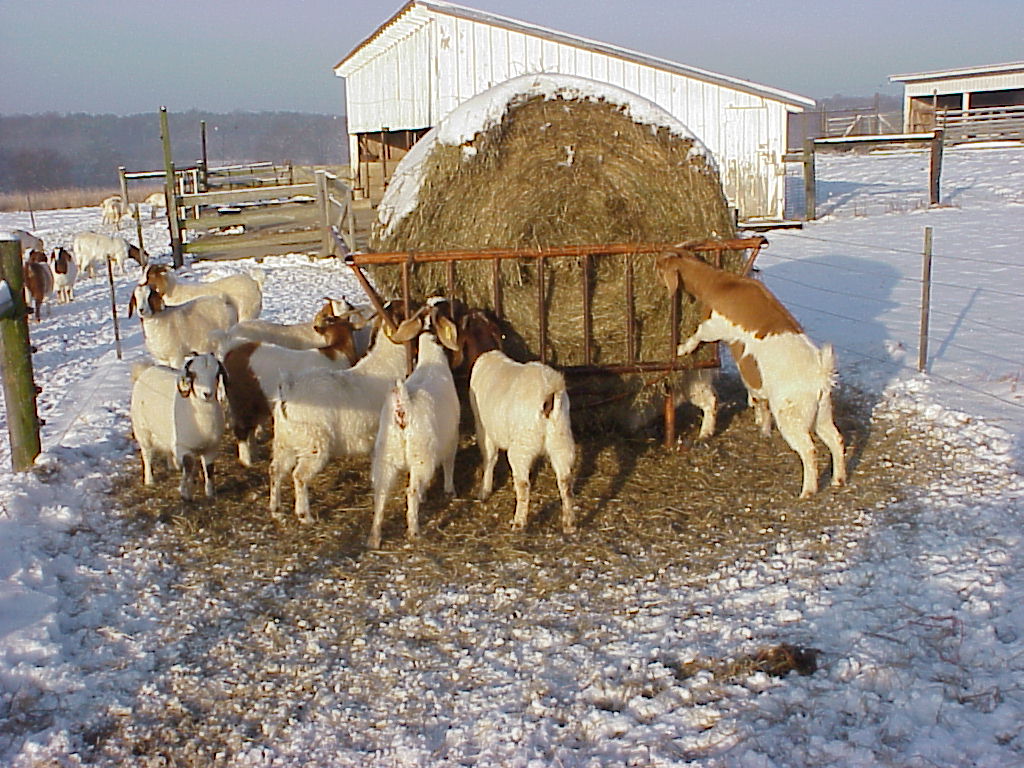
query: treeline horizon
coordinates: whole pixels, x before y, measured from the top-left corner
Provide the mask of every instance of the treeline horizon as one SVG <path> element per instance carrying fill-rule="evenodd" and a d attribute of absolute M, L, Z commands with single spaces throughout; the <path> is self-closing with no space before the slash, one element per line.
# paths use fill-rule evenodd
<path fill-rule="evenodd" d="M 0 192 L 39 192 L 58 189 L 117 186 L 117 169 L 122 166 L 131 171 L 161 170 L 164 164 L 158 111 L 129 115 L 51 112 L 34 114 L 0 115 Z M 302 165 L 336 165 L 349 163 L 345 116 L 294 112 L 236 112 L 222 113 L 192 110 L 168 115 L 173 161 L 178 168 L 194 165 L 201 157 L 201 122 L 206 121 L 207 158 L 211 165 L 264 161 Z"/>

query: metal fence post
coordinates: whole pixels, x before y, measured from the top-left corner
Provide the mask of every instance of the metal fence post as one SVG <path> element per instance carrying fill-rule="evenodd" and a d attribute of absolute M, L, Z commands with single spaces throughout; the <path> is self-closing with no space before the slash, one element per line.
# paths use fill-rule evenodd
<path fill-rule="evenodd" d="M 921 311 L 919 342 L 918 371 L 925 371 L 927 364 L 929 318 L 930 312 L 930 296 L 932 261 L 932 227 L 925 227 L 924 234 L 924 248 L 922 264 Z"/>

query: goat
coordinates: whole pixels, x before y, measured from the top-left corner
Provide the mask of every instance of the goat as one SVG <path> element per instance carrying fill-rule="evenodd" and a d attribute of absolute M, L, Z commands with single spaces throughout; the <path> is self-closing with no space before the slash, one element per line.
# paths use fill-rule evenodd
<path fill-rule="evenodd" d="M 37 236 L 23 229 L 13 229 L 9 231 L 11 235 L 19 241 L 21 249 L 21 253 L 30 252 L 34 250 L 45 251 L 43 240 Z"/>
<path fill-rule="evenodd" d="M 521 531 L 526 525 L 530 499 L 530 472 L 535 459 L 544 453 L 554 469 L 562 502 L 562 533 L 569 534 L 575 530 L 575 514 L 572 487 L 576 447 L 570 426 L 570 403 L 563 376 L 552 368 L 539 362 L 517 363 L 498 350 L 484 352 L 476 361 L 470 375 L 470 401 L 476 425 L 477 439 L 483 458 L 483 477 L 480 498 L 485 500 L 492 492 L 493 474 L 499 451 L 505 450 L 511 468 L 516 497 L 516 507 L 511 528 Z"/>
<path fill-rule="evenodd" d="M 311 323 L 282 324 L 261 320 L 241 321 L 230 328 L 218 342 L 225 348 L 235 340 L 262 342 L 297 350 L 315 349 L 327 345 L 322 330 L 334 319 L 346 320 L 353 333 L 353 344 L 349 361 L 353 364 L 367 351 L 370 330 L 367 320 L 361 312 L 345 302 L 336 302 L 325 298 L 325 304 L 315 315 Z"/>
<path fill-rule="evenodd" d="M 52 252 L 50 260 L 58 303 L 70 303 L 74 297 L 73 287 L 78 275 L 78 266 L 72 254 L 61 246 Z"/>
<path fill-rule="evenodd" d="M 144 266 L 148 261 L 148 253 L 118 236 L 112 236 L 91 232 L 80 232 L 74 236 L 72 248 L 78 264 L 80 274 L 87 274 L 90 278 L 95 277 L 97 267 L 104 267 L 108 260 L 116 264 L 120 273 L 125 275 L 127 262 L 129 258 Z"/>
<path fill-rule="evenodd" d="M 374 515 L 367 546 L 372 549 L 379 549 L 384 509 L 396 475 L 407 470 L 409 475 L 406 497 L 407 539 L 417 538 L 419 532 L 418 517 L 420 504 L 439 465 L 443 468 L 445 493 L 454 495 L 454 464 L 458 446 L 460 405 L 451 370 L 444 349 L 432 333 L 424 332 L 419 335 L 417 366 L 406 381 L 398 380 L 387 396 L 380 415 L 379 426 L 374 446 L 371 472 L 374 494 Z"/>
<path fill-rule="evenodd" d="M 237 274 L 206 282 L 193 283 L 180 281 L 171 268 L 165 265 L 151 264 L 146 267 L 139 281 L 139 285 L 148 285 L 160 293 L 168 304 L 180 304 L 201 296 L 219 295 L 229 298 L 237 308 L 239 320 L 245 321 L 257 318 L 262 310 L 262 286 L 265 276 L 261 270 L 251 270 L 251 274 Z"/>
<path fill-rule="evenodd" d="M 54 280 L 45 252 L 32 250 L 23 266 L 24 286 L 27 298 L 34 306 L 35 321 L 40 322 L 42 304 L 54 291 Z"/>
<path fill-rule="evenodd" d="M 357 353 L 360 357 L 365 355 L 372 341 L 373 325 L 369 322 L 374 314 L 374 310 L 368 306 L 354 306 L 344 298 L 337 300 L 325 296 L 324 304 L 314 317 L 313 324 L 322 323 L 327 317 L 338 317 L 349 320 L 357 332 L 354 337 Z"/>
<path fill-rule="evenodd" d="M 103 225 L 114 225 L 120 228 L 120 224 L 121 218 L 127 214 L 127 205 L 120 195 L 113 195 L 102 200 L 100 205 Z"/>
<path fill-rule="evenodd" d="M 836 377 L 835 354 L 830 344 L 818 349 L 805 334 L 799 324 L 772 293 L 758 280 L 721 271 L 690 255 L 663 254 L 658 260 L 657 268 L 667 288 L 674 292 L 681 281 L 684 289 L 705 306 L 709 313 L 689 339 L 679 345 L 677 355 L 691 354 L 701 342 L 722 341 L 743 344 L 743 356 L 749 356 L 756 364 L 761 386 L 751 391 L 751 397 L 766 400 L 770 412 L 787 444 L 799 455 L 803 466 L 802 499 L 817 493 L 818 483 L 815 448 L 811 435 L 812 429 L 829 449 L 832 457 L 832 485 L 845 485 L 846 473 L 843 438 L 834 424 L 831 393 Z"/>
<path fill-rule="evenodd" d="M 141 322 L 146 348 L 156 361 L 175 368 L 181 367 L 190 352 L 212 352 L 211 331 L 222 330 L 237 322 L 237 312 L 234 305 L 222 296 L 202 296 L 180 305 L 167 305 L 160 293 L 145 285 L 136 285 L 128 309 L 129 318 L 137 308 Z"/>
<path fill-rule="evenodd" d="M 223 361 L 228 374 L 226 393 L 240 462 L 245 466 L 251 466 L 256 429 L 271 419 L 271 403 L 277 396 L 283 377 L 314 369 L 340 370 L 351 367 L 355 360 L 353 329 L 349 321 L 338 318 L 330 318 L 317 330 L 323 345 L 314 349 L 297 350 L 266 343 L 236 339 L 221 348 Z"/>
<path fill-rule="evenodd" d="M 273 433 L 269 509 L 274 519 L 280 519 L 281 483 L 286 474 L 291 473 L 295 492 L 295 515 L 302 524 L 311 522 L 307 484 L 332 458 L 351 455 L 367 455 L 372 451 L 385 398 L 396 380 L 404 376 L 406 369 L 406 351 L 404 345 L 392 340 L 388 333 L 377 333 L 375 342 L 366 355 L 353 368 L 337 371 L 310 371 L 293 380 L 283 381 L 273 408 Z"/>
<path fill-rule="evenodd" d="M 167 455 L 182 472 L 179 489 L 182 500 L 191 501 L 197 465 L 201 468 L 206 497 L 215 495 L 210 468 L 219 447 L 224 428 L 224 416 L 218 397 L 218 388 L 225 378 L 224 369 L 213 354 L 189 355 L 180 370 L 153 364 L 135 372 L 130 404 L 130 415 L 133 433 L 140 447 L 144 485 L 153 485 L 152 459 L 158 454 Z"/>
<path fill-rule="evenodd" d="M 152 193 L 142 202 L 150 207 L 150 218 L 155 220 L 158 210 L 162 210 L 167 211 L 167 202 L 165 192 L 159 191 Z"/>

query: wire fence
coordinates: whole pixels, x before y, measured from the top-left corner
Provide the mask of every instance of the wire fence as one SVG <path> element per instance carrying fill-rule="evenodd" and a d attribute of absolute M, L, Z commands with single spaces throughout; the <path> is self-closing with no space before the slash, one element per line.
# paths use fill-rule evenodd
<path fill-rule="evenodd" d="M 785 304 L 800 313 L 808 313 L 844 323 L 861 324 L 874 321 L 880 312 L 899 308 L 891 295 L 882 296 L 862 291 L 856 292 L 843 285 L 853 275 L 876 279 L 887 286 L 906 285 L 922 291 L 927 280 L 906 272 L 926 259 L 925 249 L 916 250 L 883 244 L 824 237 L 779 230 L 772 240 L 787 239 L 816 242 L 824 245 L 864 249 L 880 255 L 914 256 L 917 264 L 902 259 L 887 270 L 828 262 L 802 256 L 788 256 L 769 249 L 765 259 L 777 263 L 799 264 L 805 275 L 821 276 L 819 283 L 812 276 L 804 279 L 774 272 L 769 276 L 772 283 L 796 286 L 803 301 L 786 298 Z M 1016 352 L 1024 348 L 1024 332 L 1021 328 L 970 316 L 973 305 L 987 306 L 984 297 L 1024 300 L 1024 292 L 989 284 L 995 276 L 978 269 L 978 281 L 969 283 L 966 275 L 927 281 L 929 287 L 940 287 L 971 296 L 959 310 L 940 305 L 933 296 L 926 313 L 946 322 L 940 338 L 925 319 L 920 323 L 894 316 L 886 319 L 886 326 L 898 334 L 905 332 L 908 340 L 917 340 L 924 322 L 924 341 L 935 343 L 941 349 L 967 353 L 971 362 L 963 361 L 966 366 L 984 360 L 1017 369 L 1008 378 L 1024 377 L 1024 357 Z M 1016 400 L 935 371 L 932 357 L 925 368 L 929 378 L 1024 411 L 1024 398 Z M 919 370 L 907 360 L 883 356 L 843 343 L 832 343 L 841 353 L 861 360 L 908 371 Z M 995 269 L 1019 269 L 1019 264 L 974 257 L 933 252 L 927 255 L 944 266 L 955 264 L 978 265 Z M 970 345 L 962 341 L 973 337 L 984 339 L 984 345 Z M 814 306 L 813 296 L 821 296 L 830 306 Z M 842 297 L 846 302 L 834 302 L 830 297 Z M 864 313 L 852 311 L 850 307 L 864 308 Z M 906 347 L 910 352 L 915 345 L 909 342 Z M 1006 317 L 1020 317 L 1018 311 Z"/>

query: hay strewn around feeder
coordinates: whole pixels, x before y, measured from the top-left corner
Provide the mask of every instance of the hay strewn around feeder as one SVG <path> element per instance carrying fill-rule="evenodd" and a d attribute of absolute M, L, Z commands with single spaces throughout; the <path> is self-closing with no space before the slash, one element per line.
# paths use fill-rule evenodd
<path fill-rule="evenodd" d="M 561 246 L 637 242 L 670 242 L 735 238 L 734 224 L 713 162 L 699 141 L 667 113 L 644 101 L 643 122 L 633 119 L 638 110 L 618 89 L 560 76 L 538 92 L 535 78 L 523 78 L 525 94 L 506 84 L 498 88 L 509 98 L 497 120 L 493 101 L 477 99 L 456 110 L 405 159 L 416 169 L 398 167 L 400 180 L 381 204 L 382 220 L 371 237 L 371 247 L 377 252 Z M 583 295 L 581 258 L 547 258 L 544 304 L 548 323 L 546 360 L 564 366 L 583 364 Z M 593 364 L 626 363 L 626 257 L 600 256 L 593 258 L 590 279 Z M 655 273 L 652 253 L 633 256 L 636 360 L 652 362 L 672 361 L 670 297 Z M 536 260 L 520 259 L 502 261 L 503 311 L 515 334 L 510 354 L 523 360 L 540 357 Z M 490 262 L 458 263 L 455 294 L 471 305 L 492 307 L 493 266 Z M 446 291 L 446 265 L 420 265 L 412 273 L 412 292 L 419 296 Z M 445 124 L 470 125 L 474 108 L 494 120 L 458 145 L 444 144 Z M 396 268 L 377 267 L 373 277 L 380 289 L 397 294 L 401 278 Z M 687 335 L 696 326 L 695 310 L 685 301 L 680 333 Z M 742 254 L 726 254 L 723 266 L 736 270 L 742 263 Z"/>

